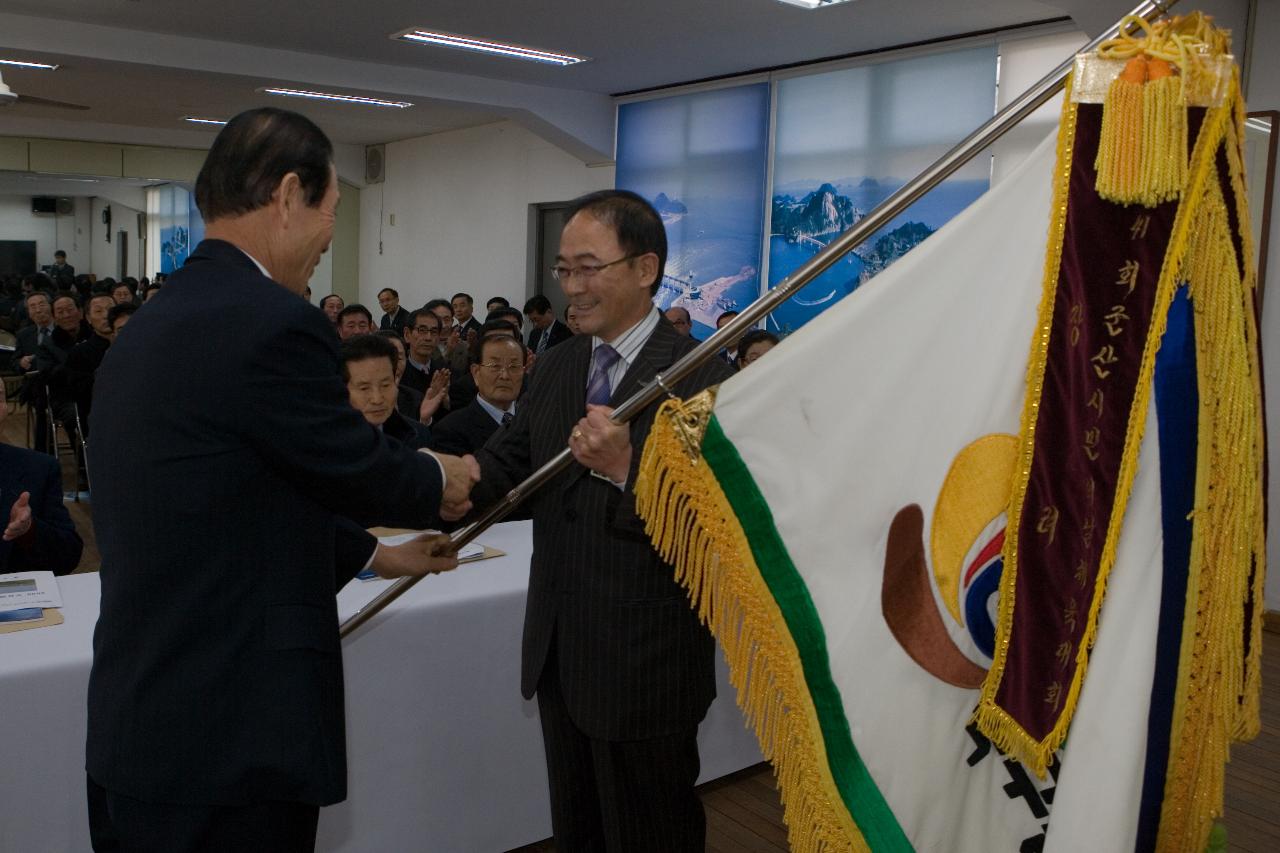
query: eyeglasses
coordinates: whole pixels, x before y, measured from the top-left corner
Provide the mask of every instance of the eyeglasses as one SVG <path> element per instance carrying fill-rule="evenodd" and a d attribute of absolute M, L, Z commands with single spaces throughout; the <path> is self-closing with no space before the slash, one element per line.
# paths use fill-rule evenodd
<path fill-rule="evenodd" d="M 411 329 L 419 334 L 428 334 L 439 335 L 439 327 L 435 326 L 415 326 Z"/>
<path fill-rule="evenodd" d="M 557 264 L 551 267 L 550 271 L 554 278 L 560 281 L 568 281 L 575 275 L 588 280 L 593 278 L 606 268 L 640 257 L 646 253 L 641 253 L 625 256 L 614 261 L 598 265 L 585 264 L 575 267 L 571 267 Z"/>
<path fill-rule="evenodd" d="M 520 374 L 524 372 L 524 365 L 520 363 L 507 364 L 503 364 L 495 362 L 487 362 L 480 365 L 486 372 L 492 375 L 500 375 L 504 373 L 512 376 Z"/>

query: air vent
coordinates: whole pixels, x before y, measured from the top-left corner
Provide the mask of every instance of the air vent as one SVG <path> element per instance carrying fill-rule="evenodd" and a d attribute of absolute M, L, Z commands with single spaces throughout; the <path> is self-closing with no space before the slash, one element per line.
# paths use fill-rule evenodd
<path fill-rule="evenodd" d="M 365 184 L 378 184 L 385 181 L 385 145 L 366 146 L 365 152 L 366 156 Z"/>

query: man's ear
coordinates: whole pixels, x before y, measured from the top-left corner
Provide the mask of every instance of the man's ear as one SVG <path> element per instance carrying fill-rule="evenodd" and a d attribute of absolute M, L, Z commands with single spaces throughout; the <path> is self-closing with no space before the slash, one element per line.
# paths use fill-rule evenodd
<path fill-rule="evenodd" d="M 300 179 L 296 172 L 288 172 L 281 180 L 273 193 L 272 202 L 286 226 L 289 220 L 305 202 L 304 195 Z"/>
<path fill-rule="evenodd" d="M 635 262 L 640 273 L 640 279 L 646 283 L 644 287 L 649 288 L 657 277 L 658 265 L 657 255 L 651 253 L 647 253 L 635 259 Z"/>

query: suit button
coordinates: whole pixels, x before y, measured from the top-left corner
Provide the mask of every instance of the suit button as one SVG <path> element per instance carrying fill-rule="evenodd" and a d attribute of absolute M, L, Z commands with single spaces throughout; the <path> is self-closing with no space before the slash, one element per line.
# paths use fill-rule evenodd
<path fill-rule="evenodd" d="M 566 508 L 564 512 L 564 517 L 565 521 L 570 522 L 576 521 L 577 515 L 576 510 L 572 508 Z"/>

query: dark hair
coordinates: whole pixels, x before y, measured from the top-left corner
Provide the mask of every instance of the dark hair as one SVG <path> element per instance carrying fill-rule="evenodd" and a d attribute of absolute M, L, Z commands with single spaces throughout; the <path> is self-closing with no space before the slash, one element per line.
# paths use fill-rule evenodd
<path fill-rule="evenodd" d="M 474 305 L 474 299 L 470 294 L 463 292 L 458 292 L 453 295 L 450 300 L 450 304 L 451 302 L 460 298 L 464 298 L 469 305 Z"/>
<path fill-rule="evenodd" d="M 551 304 L 548 298 L 542 294 L 537 294 L 526 301 L 522 312 L 526 315 L 531 313 L 544 314 L 552 310 Z"/>
<path fill-rule="evenodd" d="M 123 316 L 128 316 L 133 314 L 138 310 L 138 306 L 132 303 L 122 303 L 113 306 L 108 312 L 107 318 L 109 326 L 114 329 L 115 323 L 117 319 Z"/>
<path fill-rule="evenodd" d="M 399 342 L 400 346 L 397 350 L 397 365 L 401 357 L 407 359 L 408 351 L 408 346 L 400 334 L 393 329 L 381 329 L 373 333 L 376 336 Z"/>
<path fill-rule="evenodd" d="M 655 254 L 658 260 L 657 274 L 651 285 L 651 293 L 656 294 L 663 277 L 668 251 L 667 236 L 660 215 L 646 199 L 631 191 L 614 189 L 594 192 L 580 197 L 572 202 L 565 218 L 566 223 L 580 213 L 584 213 L 613 229 L 618 243 L 627 256 L 637 256 L 650 253 Z"/>
<path fill-rule="evenodd" d="M 527 359 L 527 349 L 518 332 L 511 335 L 504 334 L 504 332 L 515 331 L 504 321 L 496 321 L 492 323 L 486 322 L 470 349 L 469 360 L 471 364 L 482 364 L 485 345 L 495 340 L 511 340 L 520 347 L 522 360 Z"/>
<path fill-rule="evenodd" d="M 441 330 L 443 325 L 437 315 L 427 307 L 423 307 L 416 310 L 411 313 L 405 325 L 405 329 L 415 328 L 419 318 L 428 316 L 437 323 L 437 328 Z"/>
<path fill-rule="evenodd" d="M 24 303 L 35 297 L 43 298 L 50 309 L 52 308 L 52 299 L 46 291 L 42 290 L 33 290 L 25 296 Z"/>
<path fill-rule="evenodd" d="M 333 156 L 332 144 L 323 131 L 310 120 L 299 114 L 276 108 L 260 108 L 243 112 L 231 119 L 216 137 L 196 180 L 195 201 L 206 223 L 225 217 L 248 213 L 266 206 L 282 180 L 289 173 L 297 174 L 308 207 L 317 207 L 330 185 Z"/>
<path fill-rule="evenodd" d="M 378 298 L 384 293 L 390 293 L 394 297 L 398 299 L 399 295 L 398 291 L 394 289 L 389 287 L 385 287 L 377 293 Z"/>
<path fill-rule="evenodd" d="M 350 381 L 349 363 L 379 358 L 387 358 L 390 362 L 393 374 L 398 362 L 399 354 L 393 345 L 382 336 L 375 334 L 362 334 L 351 337 L 340 345 L 340 357 L 342 373 L 344 381 Z"/>
<path fill-rule="evenodd" d="M 495 310 L 491 306 L 497 303 L 499 307 L 504 308 L 510 307 L 510 302 L 505 298 L 500 296 L 496 296 L 488 299 L 486 303 L 486 310 L 489 311 Z"/>
<path fill-rule="evenodd" d="M 51 302 L 51 306 L 62 299 L 67 299 L 71 300 L 77 309 L 80 308 L 80 302 L 76 295 L 70 291 L 59 291 L 53 298 Z"/>
<path fill-rule="evenodd" d="M 508 317 L 513 318 L 509 321 L 518 331 L 523 327 L 524 317 L 520 311 L 510 307 L 502 307 L 489 312 L 486 318 L 486 323 Z"/>
<path fill-rule="evenodd" d="M 751 346 L 763 342 L 768 342 L 776 346 L 780 341 L 778 336 L 766 330 L 760 329 L 754 329 L 744 334 L 739 341 L 737 349 L 737 357 L 740 362 L 745 358 L 747 352 Z"/>
<path fill-rule="evenodd" d="M 85 304 L 88 305 L 97 299 L 106 299 L 111 300 L 114 305 L 114 299 L 109 292 L 98 292 L 91 295 Z"/>
<path fill-rule="evenodd" d="M 437 307 L 446 307 L 452 316 L 453 311 L 451 303 L 447 300 L 438 298 L 429 301 L 423 306 L 425 309 L 430 311 Z"/>
<path fill-rule="evenodd" d="M 345 300 L 343 300 L 341 296 L 337 294 L 329 294 L 322 298 L 319 304 L 319 307 L 324 308 L 326 302 L 331 299 L 337 299 L 345 304 Z"/>
<path fill-rule="evenodd" d="M 720 321 L 726 318 L 736 317 L 740 312 L 736 310 L 727 310 L 716 317 L 716 324 L 719 325 Z"/>
<path fill-rule="evenodd" d="M 143 302 L 146 302 L 149 294 L 160 291 L 164 285 L 152 282 L 144 291 L 143 296 Z"/>
<path fill-rule="evenodd" d="M 361 304 L 353 303 L 340 310 L 337 316 L 337 320 L 340 325 L 346 317 L 355 314 L 363 314 L 369 323 L 372 324 L 373 320 L 371 312 Z"/>
<path fill-rule="evenodd" d="M 63 250 L 59 249 L 54 252 L 55 259 L 57 257 L 61 257 L 65 258 L 67 253 Z"/>

